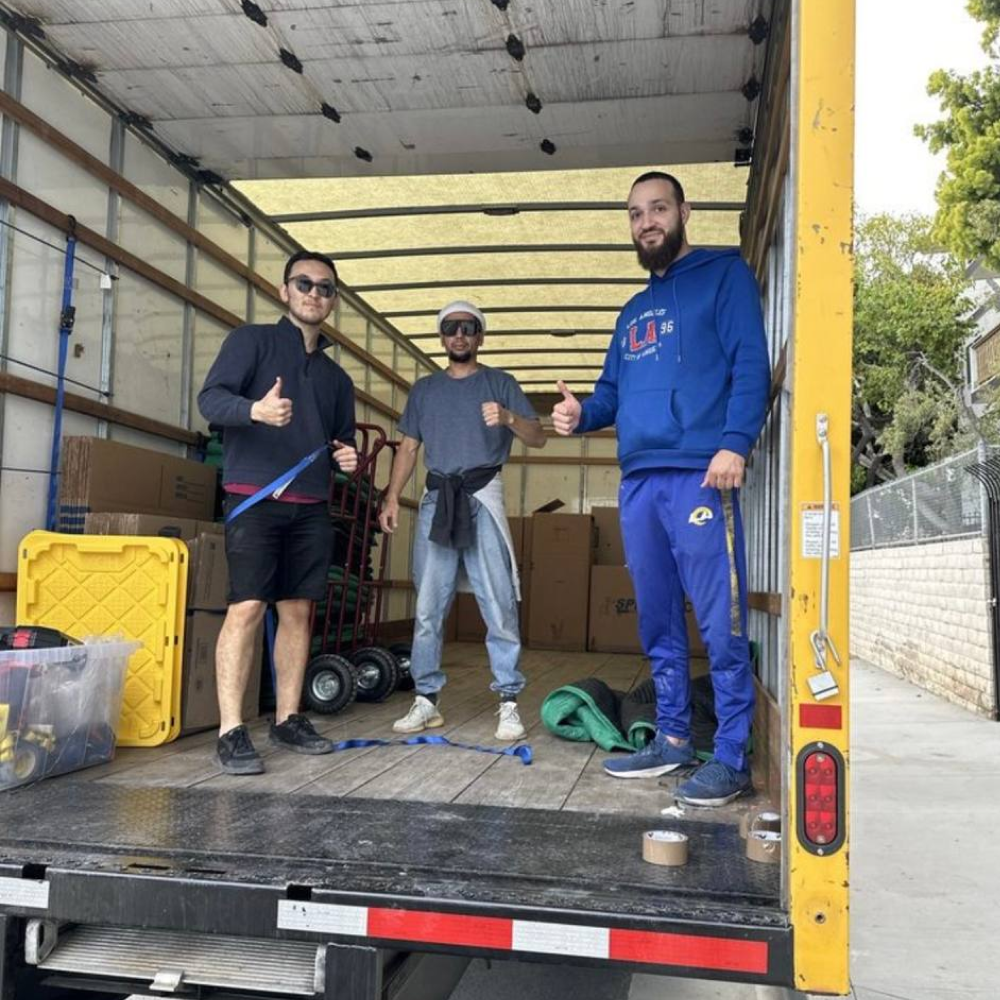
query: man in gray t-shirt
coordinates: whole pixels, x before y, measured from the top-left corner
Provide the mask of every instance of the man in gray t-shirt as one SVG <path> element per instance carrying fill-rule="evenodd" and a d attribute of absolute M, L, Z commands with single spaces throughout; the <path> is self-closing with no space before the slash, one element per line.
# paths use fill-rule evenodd
<path fill-rule="evenodd" d="M 514 377 L 501 370 L 479 365 L 471 374 L 457 378 L 445 370 L 422 378 L 414 385 L 398 425 L 400 433 L 423 444 L 425 465 L 429 470 L 445 475 L 455 474 L 482 467 L 501 466 L 507 462 L 515 435 L 511 428 L 498 423 L 489 426 L 482 416 L 483 406 L 497 402 L 511 414 L 537 422 L 537 415 Z"/>
<path fill-rule="evenodd" d="M 521 650 L 513 564 L 500 473 L 516 437 L 531 447 L 544 447 L 546 436 L 538 418 L 516 380 L 506 372 L 478 364 L 476 358 L 485 333 L 485 317 L 476 306 L 460 300 L 443 308 L 438 316 L 438 330 L 448 358 L 448 368 L 415 382 L 398 426 L 403 438 L 397 452 L 379 520 L 384 531 L 391 534 L 398 524 L 400 493 L 414 471 L 419 448 L 423 443 L 428 474 L 426 492 L 421 500 L 413 552 L 413 574 L 418 596 L 410 667 L 417 695 L 409 713 L 393 725 L 396 732 L 413 733 L 444 725 L 437 698 L 447 679 L 441 668 L 444 622 L 454 598 L 460 570 L 464 567 L 487 627 L 486 644 L 494 680 L 490 687 L 501 696 L 496 738 L 508 741 L 522 738 L 525 732 L 518 715 L 516 697 L 526 681 L 518 668 Z"/>

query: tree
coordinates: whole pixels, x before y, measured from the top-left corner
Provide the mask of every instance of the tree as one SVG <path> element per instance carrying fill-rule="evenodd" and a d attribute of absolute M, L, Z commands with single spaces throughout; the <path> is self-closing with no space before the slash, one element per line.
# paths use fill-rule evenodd
<path fill-rule="evenodd" d="M 981 44 L 995 64 L 965 76 L 938 69 L 929 79 L 928 93 L 939 98 L 945 118 L 930 124 L 916 126 L 915 131 L 928 145 L 932 152 L 947 151 L 947 170 L 940 178 L 937 190 L 938 212 L 934 234 L 955 254 L 966 260 L 982 258 L 989 267 L 1000 269 L 1000 47 L 1000 0 L 968 0 L 967 10 L 985 25 Z"/>
<path fill-rule="evenodd" d="M 905 474 L 909 468 L 922 466 L 984 436 L 986 432 L 964 397 L 962 346 L 972 329 L 963 268 L 953 256 L 938 249 L 933 240 L 931 218 L 918 215 L 903 216 L 879 215 L 858 221 L 855 239 L 853 454 L 855 465 L 851 483 L 855 490 Z"/>

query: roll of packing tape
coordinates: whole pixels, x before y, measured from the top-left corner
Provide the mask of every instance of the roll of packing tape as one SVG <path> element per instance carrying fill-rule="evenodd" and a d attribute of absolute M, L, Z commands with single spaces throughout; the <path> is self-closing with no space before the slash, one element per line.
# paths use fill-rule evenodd
<path fill-rule="evenodd" d="M 751 825 L 751 829 L 766 832 L 770 832 L 781 833 L 781 817 L 779 813 L 771 811 L 763 811 L 758 814 L 755 820 Z"/>
<path fill-rule="evenodd" d="M 745 840 L 751 830 L 757 830 L 781 833 L 781 818 L 779 813 L 772 811 L 755 812 L 751 811 L 743 814 L 740 819 L 740 836 Z"/>
<path fill-rule="evenodd" d="M 747 838 L 746 855 L 749 860 L 762 863 L 778 863 L 781 858 L 781 850 L 782 838 L 780 832 L 763 830 L 751 830 Z"/>
<path fill-rule="evenodd" d="M 673 831 L 663 830 L 646 831 L 643 836 L 642 847 L 643 858 L 646 862 L 663 866 L 681 866 L 687 863 L 688 857 L 688 837 L 684 834 Z"/>

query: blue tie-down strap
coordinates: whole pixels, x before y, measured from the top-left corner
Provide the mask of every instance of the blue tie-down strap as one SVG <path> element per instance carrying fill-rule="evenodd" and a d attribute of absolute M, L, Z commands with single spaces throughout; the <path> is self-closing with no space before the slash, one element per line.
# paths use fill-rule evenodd
<path fill-rule="evenodd" d="M 271 498 L 278 499 L 290 483 L 331 446 L 324 444 L 302 459 L 294 466 L 241 502 L 226 516 L 226 523 L 230 522 L 251 507 L 265 499 Z"/>
<path fill-rule="evenodd" d="M 496 755 L 516 757 L 526 766 L 532 764 L 533 754 L 530 745 L 520 744 L 502 748 L 486 747 L 455 742 L 443 736 L 427 735 L 395 740 L 379 739 L 365 739 L 361 738 L 344 740 L 333 744 L 333 752 L 352 749 L 376 746 L 407 745 L 444 745 L 461 749 Z"/>

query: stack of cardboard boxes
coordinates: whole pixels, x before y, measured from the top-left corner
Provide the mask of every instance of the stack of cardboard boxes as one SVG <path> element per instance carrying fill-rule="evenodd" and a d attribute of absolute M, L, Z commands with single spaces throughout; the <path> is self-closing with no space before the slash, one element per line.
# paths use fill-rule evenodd
<path fill-rule="evenodd" d="M 594 507 L 592 511 L 597 531 L 598 540 L 594 567 L 591 572 L 590 625 L 589 650 L 606 652 L 642 652 L 638 631 L 638 616 L 634 588 L 626 563 L 620 525 L 619 509 L 615 507 Z M 705 649 L 690 602 L 685 600 L 685 615 L 690 655 L 693 660 L 706 657 Z"/>
<path fill-rule="evenodd" d="M 597 546 L 595 552 L 595 564 L 590 571 L 590 621 L 588 650 L 606 652 L 642 653 L 638 632 L 638 617 L 634 588 L 626 564 L 617 507 L 594 507 L 592 511 L 597 533 Z"/>
<path fill-rule="evenodd" d="M 541 649 L 634 653 L 641 653 L 635 592 L 625 559 L 617 507 L 594 507 L 591 514 L 564 514 L 551 511 L 561 505 L 554 503 L 528 517 L 509 519 L 522 586 L 521 631 L 523 645 Z M 462 593 L 456 598 L 458 641 L 483 642 L 486 632 L 474 595 Z M 686 618 L 692 658 L 704 657 L 704 645 L 688 603 Z"/>
<path fill-rule="evenodd" d="M 575 651 L 585 650 L 587 643 L 590 569 L 593 563 L 596 540 L 593 518 L 588 514 L 546 513 L 535 513 L 532 519 L 527 637 L 529 645 L 536 648 Z"/>
<path fill-rule="evenodd" d="M 215 675 L 215 649 L 227 606 L 228 577 L 223 526 L 211 520 L 215 512 L 217 468 L 196 462 L 99 438 L 69 437 L 63 443 L 59 501 L 59 531 L 105 535 L 176 537 L 187 544 L 189 555 L 184 657 L 182 672 L 182 733 L 215 727 L 219 721 Z M 258 713 L 260 670 L 254 670 L 244 703 L 244 718 L 254 718 Z M 263 636 L 259 633 L 254 663 L 260 663 Z"/>
<path fill-rule="evenodd" d="M 214 518 L 218 471 L 215 467 L 155 451 L 100 438 L 70 436 L 62 441 L 59 486 L 58 531 L 73 533 L 84 533 L 86 515 L 90 513 L 127 511 L 132 513 L 161 514 L 191 519 L 209 520 Z"/>

